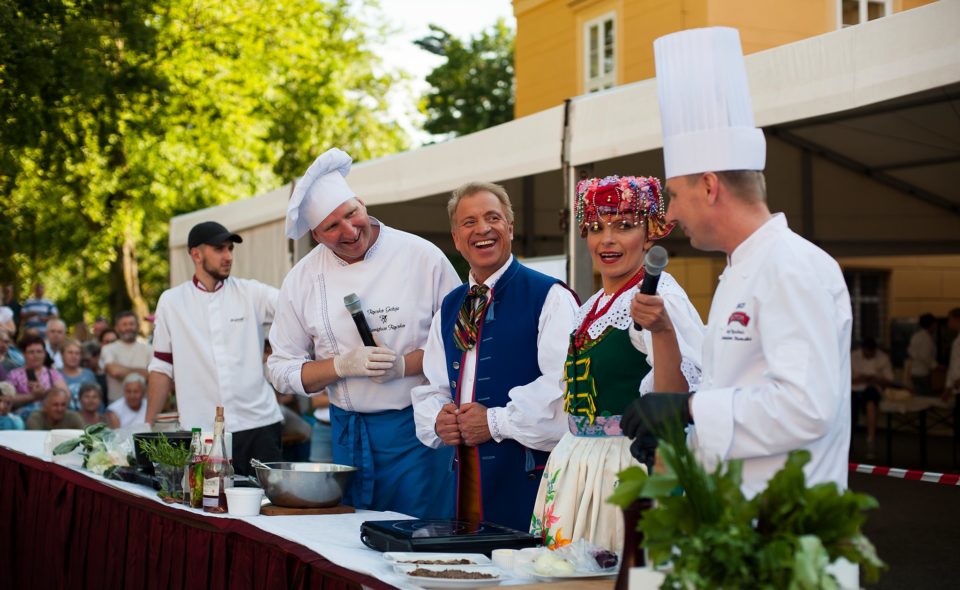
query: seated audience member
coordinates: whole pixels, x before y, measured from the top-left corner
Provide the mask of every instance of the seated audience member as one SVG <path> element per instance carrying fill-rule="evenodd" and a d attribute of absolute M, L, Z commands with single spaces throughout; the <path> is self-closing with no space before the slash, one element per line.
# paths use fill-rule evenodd
<path fill-rule="evenodd" d="M 79 406 L 78 412 L 86 425 L 91 425 L 101 423 L 105 423 L 109 424 L 106 413 L 101 412 L 103 396 L 102 392 L 98 384 L 94 383 L 84 383 L 79 388 L 78 394 Z"/>
<path fill-rule="evenodd" d="M 68 388 L 62 376 L 57 370 L 45 366 L 44 362 L 47 357 L 44 340 L 38 335 L 29 332 L 21 341 L 20 346 L 25 358 L 25 365 L 10 372 L 7 379 L 16 387 L 16 393 L 14 405 L 21 417 L 26 417 L 31 413 L 39 409 L 47 391 L 53 387 Z"/>
<path fill-rule="evenodd" d="M 878 349 L 875 339 L 869 337 L 864 339 L 860 349 L 854 351 L 851 355 L 853 421 L 855 426 L 859 417 L 861 409 L 865 409 L 867 420 L 867 457 L 872 459 L 875 449 L 875 436 L 877 424 L 877 408 L 883 390 L 893 384 L 894 378 L 892 366 L 889 356 L 883 351 Z"/>
<path fill-rule="evenodd" d="M 97 383 L 96 375 L 89 369 L 82 366 L 82 350 L 80 342 L 74 339 L 67 339 L 63 345 L 62 356 L 64 365 L 61 371 L 71 395 L 70 409 L 79 410 L 79 395 L 80 387 L 86 383 Z"/>
<path fill-rule="evenodd" d="M 99 362 L 101 350 L 99 342 L 94 340 L 83 343 L 83 366 L 89 369 L 95 375 L 97 384 L 99 385 L 102 396 L 102 407 L 105 408 L 107 404 L 106 390 L 107 386 L 106 374 L 102 369 Z"/>
<path fill-rule="evenodd" d="M 59 370 L 63 368 L 62 354 L 62 350 L 66 337 L 66 324 L 60 318 L 53 318 L 47 322 L 45 335 L 47 352 L 55 368 Z"/>
<path fill-rule="evenodd" d="M 138 373 L 129 373 L 122 382 L 122 397 L 109 405 L 106 413 L 108 425 L 114 429 L 126 427 L 131 425 L 144 423 L 146 415 L 146 404 L 145 400 L 146 388 L 146 380 Z"/>
<path fill-rule="evenodd" d="M 102 348 L 118 340 L 118 336 L 116 331 L 112 328 L 108 328 L 99 334 L 98 341 L 102 349 Z"/>
<path fill-rule="evenodd" d="M 15 369 L 24 365 L 24 358 L 22 354 L 13 344 L 13 333 L 0 327 L 0 363 L 6 374 Z"/>
<path fill-rule="evenodd" d="M 12 413 L 13 403 L 15 391 L 13 385 L 7 382 L 0 382 L 0 430 L 24 430 L 24 425 L 23 420 L 17 415 Z"/>
<path fill-rule="evenodd" d="M 85 322 L 81 321 L 74 324 L 71 330 L 70 337 L 82 343 L 90 339 L 91 335 L 89 328 Z"/>
<path fill-rule="evenodd" d="M 85 425 L 79 414 L 67 409 L 70 393 L 63 387 L 54 387 L 46 392 L 41 409 L 33 412 L 26 420 L 26 430 L 83 429 Z"/>
<path fill-rule="evenodd" d="M 110 402 L 118 400 L 123 394 L 122 382 L 128 374 L 135 373 L 146 379 L 148 374 L 147 368 L 153 355 L 152 346 L 137 340 L 139 329 L 139 321 L 136 315 L 131 311 L 118 313 L 114 329 L 119 337 L 117 341 L 102 346 L 100 363 L 107 375 L 107 397 Z"/>
<path fill-rule="evenodd" d="M 105 316 L 98 315 L 95 320 L 92 326 L 92 333 L 89 339 L 93 341 L 99 342 L 100 336 L 106 330 L 111 328 Z"/>

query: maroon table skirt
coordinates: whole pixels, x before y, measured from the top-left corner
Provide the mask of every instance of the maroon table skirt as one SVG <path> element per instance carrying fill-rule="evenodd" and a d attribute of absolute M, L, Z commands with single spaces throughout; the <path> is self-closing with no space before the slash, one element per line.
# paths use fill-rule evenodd
<path fill-rule="evenodd" d="M 212 518 L 176 509 L 107 486 L 82 474 L 0 447 L 0 577 L 5 588 L 66 589 L 156 588 L 213 589 L 302 589 L 393 588 L 377 579 L 345 569 L 302 546 L 263 531 L 240 520 Z"/>

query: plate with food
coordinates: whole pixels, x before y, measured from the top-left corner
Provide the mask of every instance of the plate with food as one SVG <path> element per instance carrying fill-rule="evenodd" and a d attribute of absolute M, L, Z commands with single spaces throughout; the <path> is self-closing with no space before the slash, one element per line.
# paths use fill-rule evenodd
<path fill-rule="evenodd" d="M 410 582 L 426 588 L 468 588 L 498 584 L 506 578 L 502 571 L 495 567 L 488 565 L 442 565 L 395 563 L 395 568 Z"/>
<path fill-rule="evenodd" d="M 541 580 L 554 580 L 588 578 L 600 578 L 616 576 L 618 572 L 615 558 L 610 567 L 599 569 L 584 569 L 578 568 L 574 561 L 550 551 L 546 551 L 538 555 L 531 565 L 529 572 L 535 578 Z"/>
<path fill-rule="evenodd" d="M 389 561 L 399 564 L 436 565 L 492 565 L 491 559 L 486 556 L 478 553 L 458 553 L 404 552 L 384 552 L 383 557 Z"/>

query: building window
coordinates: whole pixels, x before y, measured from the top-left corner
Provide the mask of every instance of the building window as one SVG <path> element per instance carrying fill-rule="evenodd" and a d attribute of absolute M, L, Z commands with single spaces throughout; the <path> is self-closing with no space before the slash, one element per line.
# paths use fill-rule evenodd
<path fill-rule="evenodd" d="M 852 338 L 855 344 L 861 342 L 866 338 L 873 338 L 882 343 L 885 339 L 884 331 L 886 310 L 885 310 L 888 277 L 886 273 L 874 271 L 845 271 L 844 274 L 851 300 L 853 320 Z"/>
<path fill-rule="evenodd" d="M 838 22 L 841 28 L 856 25 L 892 14 L 892 0 L 838 0 Z"/>
<path fill-rule="evenodd" d="M 584 50 L 585 94 L 613 87 L 616 83 L 616 46 L 615 13 L 612 12 L 584 24 Z"/>

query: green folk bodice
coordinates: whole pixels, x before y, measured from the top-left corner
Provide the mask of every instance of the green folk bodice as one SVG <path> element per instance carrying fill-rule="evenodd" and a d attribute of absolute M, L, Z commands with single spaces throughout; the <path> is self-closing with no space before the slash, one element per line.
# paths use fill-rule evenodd
<path fill-rule="evenodd" d="M 570 419 L 572 433 L 586 435 L 619 435 L 619 417 L 630 402 L 638 397 L 640 383 L 650 369 L 646 355 L 636 349 L 630 341 L 628 331 L 610 326 L 595 340 L 589 340 L 578 350 L 574 348 L 572 336 L 564 371 L 565 392 L 565 410 Z"/>

